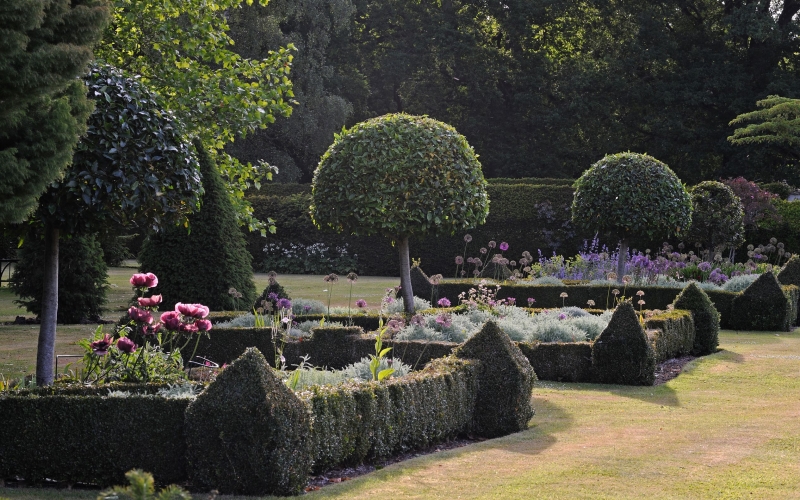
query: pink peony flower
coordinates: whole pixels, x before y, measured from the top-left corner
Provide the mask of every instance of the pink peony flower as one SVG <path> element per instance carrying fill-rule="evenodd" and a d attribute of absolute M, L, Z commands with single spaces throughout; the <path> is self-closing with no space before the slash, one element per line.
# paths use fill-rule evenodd
<path fill-rule="evenodd" d="M 162 295 L 152 295 L 154 296 L 138 298 L 138 302 L 140 307 L 154 307 L 162 302 Z"/>
<path fill-rule="evenodd" d="M 113 344 L 113 339 L 110 334 L 105 334 L 103 338 L 99 340 L 90 343 L 90 346 L 94 353 L 100 356 L 107 354 L 108 348 Z"/>
<path fill-rule="evenodd" d="M 120 337 L 117 342 L 117 348 L 122 352 L 130 354 L 134 353 L 136 351 L 137 347 L 134 341 L 127 337 Z"/>
<path fill-rule="evenodd" d="M 153 318 L 151 312 L 146 310 L 140 309 L 134 306 L 128 309 L 128 314 L 130 318 L 137 322 L 149 324 L 153 323 Z"/>
<path fill-rule="evenodd" d="M 157 277 L 152 273 L 139 273 L 133 275 L 130 280 L 131 285 L 138 288 L 143 288 L 141 287 L 149 288 L 156 287 L 158 283 Z"/>
<path fill-rule="evenodd" d="M 198 320 L 194 323 L 197 327 L 199 331 L 209 331 L 212 327 L 212 325 L 210 321 L 205 319 L 202 319 Z"/>
<path fill-rule="evenodd" d="M 168 330 L 177 331 L 182 323 L 180 318 L 180 314 L 176 311 L 170 311 L 162 314 L 160 318 L 161 321 Z"/>
<path fill-rule="evenodd" d="M 179 312 L 185 316 L 196 318 L 204 318 L 208 316 L 209 312 L 209 308 L 201 304 L 185 304 L 178 302 L 175 307 L 175 311 Z"/>

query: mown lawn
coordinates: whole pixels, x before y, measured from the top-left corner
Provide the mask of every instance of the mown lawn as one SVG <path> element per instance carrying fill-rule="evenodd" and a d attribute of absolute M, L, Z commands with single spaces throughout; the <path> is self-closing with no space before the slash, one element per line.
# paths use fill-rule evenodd
<path fill-rule="evenodd" d="M 774 499 L 799 498 L 800 487 L 800 333 L 736 332 L 726 331 L 721 334 L 721 352 L 691 362 L 679 377 L 657 388 L 539 382 L 532 396 L 537 412 L 526 432 L 402 462 L 367 475 L 308 494 L 306 498 L 447 498 L 601 498 L 745 498 Z M 0 489 L 0 496 L 12 498 L 93 498 L 97 492 Z M 219 499 L 242 500 L 255 497 L 223 496 Z"/>

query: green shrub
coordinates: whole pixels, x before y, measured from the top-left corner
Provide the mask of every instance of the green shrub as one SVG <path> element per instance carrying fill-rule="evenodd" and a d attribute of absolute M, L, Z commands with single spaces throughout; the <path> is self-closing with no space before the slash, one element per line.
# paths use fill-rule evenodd
<path fill-rule="evenodd" d="M 652 343 L 655 356 L 656 363 L 660 363 L 670 359 L 687 355 L 693 352 L 696 336 L 695 324 L 692 311 L 675 310 L 653 316 L 645 321 L 645 328 Z"/>
<path fill-rule="evenodd" d="M 777 276 L 779 282 L 784 285 L 791 285 L 800 286 L 800 257 L 793 255 L 781 269 Z"/>
<path fill-rule="evenodd" d="M 705 248 L 715 252 L 721 252 L 729 248 L 738 248 L 744 241 L 743 207 L 740 198 L 725 184 L 715 181 L 704 181 L 690 189 L 693 208 L 691 226 L 686 237 L 690 243 L 701 243 Z"/>
<path fill-rule="evenodd" d="M 92 483 L 103 487 L 122 483 L 126 472 L 135 467 L 152 471 L 159 483 L 185 483 L 187 478 L 186 447 L 184 436 L 184 413 L 189 401 L 185 399 L 167 399 L 152 395 L 134 395 L 127 397 L 106 397 L 112 389 L 155 391 L 158 387 L 116 385 L 109 387 L 74 387 L 63 389 L 55 386 L 14 395 L 0 394 L 0 412 L 4 428 L 0 435 L 0 477 L 22 476 L 30 484 L 41 484 L 47 478 L 71 483 Z"/>
<path fill-rule="evenodd" d="M 300 493 L 305 485 L 313 457 L 309 435 L 311 423 L 305 406 L 296 396 L 272 371 L 263 355 L 257 349 L 249 348 L 245 354 L 220 373 L 214 382 L 190 404 L 186 411 L 186 423 L 185 427 L 190 478 L 194 487 L 207 490 L 216 489 L 223 493 L 292 495 Z"/>
<path fill-rule="evenodd" d="M 608 326 L 593 344 L 592 351 L 592 363 L 595 381 L 602 383 L 633 385 L 652 385 L 655 379 L 655 353 L 639 321 L 638 315 L 630 302 L 623 302 L 616 309 Z"/>
<path fill-rule="evenodd" d="M 479 387 L 474 416 L 474 432 L 485 437 L 495 437 L 527 429 L 529 421 L 535 413 L 530 401 L 533 384 L 536 379 L 536 375 L 528 360 L 506 334 L 492 321 L 488 321 L 483 328 L 454 352 L 455 356 L 462 359 L 476 359 L 481 361 L 478 378 Z"/>
<path fill-rule="evenodd" d="M 126 487 L 116 486 L 100 493 L 97 500 L 119 500 L 123 499 L 138 500 L 191 500 L 191 495 L 186 491 L 176 485 L 171 485 L 161 490 L 156 494 L 153 475 L 138 469 L 134 469 L 124 474 L 130 483 Z"/>
<path fill-rule="evenodd" d="M 524 184 L 542 186 L 572 186 L 576 180 L 572 179 L 560 178 L 487 178 L 487 183 L 491 185 L 515 185 Z"/>
<path fill-rule="evenodd" d="M 778 195 L 781 200 L 787 200 L 792 190 L 792 186 L 790 186 L 784 179 L 784 181 L 765 183 L 760 184 L 761 189 L 765 190 L 776 195 Z"/>
<path fill-rule="evenodd" d="M 678 310 L 688 310 L 692 312 L 695 333 L 693 346 L 691 350 L 692 354 L 697 356 L 710 354 L 717 351 L 718 343 L 718 335 L 720 327 L 720 315 L 706 292 L 697 286 L 696 282 L 691 282 L 675 299 L 673 303 L 674 308 Z"/>
<path fill-rule="evenodd" d="M 796 310 L 796 300 L 792 303 L 789 293 L 782 288 L 773 272 L 765 272 L 742 293 L 734 299 L 730 313 L 731 317 L 730 322 L 736 330 L 789 331 L 797 316 L 792 317 L 792 312 Z"/>
<path fill-rule="evenodd" d="M 59 290 L 57 318 L 58 323 L 78 323 L 82 320 L 95 320 L 99 318 L 106 303 L 107 279 L 107 267 L 103 259 L 103 252 L 94 235 L 90 234 L 62 239 L 59 246 L 59 262 L 58 285 Z M 24 306 L 28 311 L 39 316 L 42 309 L 41 298 L 43 294 L 45 249 L 43 237 L 31 229 L 23 245 L 18 251 L 18 261 L 11 279 L 10 286 L 19 299 L 17 303 Z"/>
<path fill-rule="evenodd" d="M 201 303 L 213 310 L 224 310 L 243 309 L 255 301 L 255 286 L 252 279 L 251 258 L 247 251 L 230 197 L 212 160 L 200 143 L 196 141 L 195 145 L 198 150 L 204 191 L 200 211 L 189 215 L 190 233 L 183 227 L 172 227 L 149 237 L 145 243 L 139 256 L 141 272 L 151 272 L 159 276 L 159 285 L 155 291 L 163 297 L 161 308 L 170 309 L 178 302 L 191 303 Z M 232 287 L 243 296 L 239 299 L 230 293 Z"/>
<path fill-rule="evenodd" d="M 478 390 L 477 371 L 478 365 L 475 361 L 444 358 L 433 361 L 423 371 L 383 383 L 372 382 L 339 386 L 316 386 L 298 394 L 313 416 L 311 436 L 315 471 L 321 471 L 331 467 L 358 463 L 367 458 L 380 458 L 413 448 L 425 447 L 468 432 L 473 418 L 473 411 Z"/>

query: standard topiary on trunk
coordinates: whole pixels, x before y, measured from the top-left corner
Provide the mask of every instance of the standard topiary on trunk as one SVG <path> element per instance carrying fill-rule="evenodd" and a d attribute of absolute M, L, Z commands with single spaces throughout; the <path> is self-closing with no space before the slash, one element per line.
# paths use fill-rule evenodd
<path fill-rule="evenodd" d="M 575 183 L 575 192 L 572 207 L 572 220 L 577 226 L 593 231 L 609 234 L 620 241 L 620 248 L 617 274 L 620 282 L 624 274 L 629 238 L 633 236 L 653 239 L 672 236 L 689 227 L 691 223 L 692 204 L 689 195 L 680 180 L 668 166 L 651 156 L 634 153 L 619 153 L 605 157 L 590 167 Z"/>
<path fill-rule="evenodd" d="M 465 138 L 451 126 L 427 117 L 402 114 L 389 114 L 360 123 L 336 136 L 334 142 L 323 156 L 314 174 L 311 213 L 315 225 L 354 235 L 384 235 L 397 243 L 399 251 L 402 293 L 407 313 L 413 313 L 413 294 L 410 276 L 409 238 L 414 236 L 451 234 L 472 228 L 485 221 L 489 204 L 480 163 Z"/>
<path fill-rule="evenodd" d="M 701 243 L 707 249 L 714 252 L 738 248 L 744 241 L 745 228 L 743 222 L 744 215 L 742 202 L 732 189 L 719 181 L 705 181 L 691 188 L 691 197 L 693 209 L 692 216 L 692 222 L 687 235 L 687 240 L 692 243 Z"/>
<path fill-rule="evenodd" d="M 607 327 L 596 340 L 592 348 L 592 363 L 595 381 L 602 383 L 632 385 L 652 385 L 655 380 L 655 356 L 652 346 L 643 329 L 633 305 L 627 301 L 621 303 L 614 312 L 612 317 Z"/>
<path fill-rule="evenodd" d="M 692 354 L 696 356 L 706 355 L 717 351 L 718 343 L 718 335 L 720 327 L 720 316 L 707 294 L 692 281 L 676 298 L 673 303 L 674 309 L 691 310 L 694 321 L 695 336 Z"/>
<path fill-rule="evenodd" d="M 196 141 L 204 190 L 199 211 L 189 216 L 189 230 L 183 227 L 172 227 L 149 237 L 143 246 L 139 257 L 141 272 L 151 272 L 159 276 L 159 286 L 152 292 L 163 296 L 162 306 L 170 310 L 176 302 L 201 303 L 213 310 L 248 309 L 257 296 L 252 278 L 251 257 L 247 251 L 244 237 L 239 228 L 234 208 L 214 164 L 200 143 Z M 243 296 L 232 293 L 232 287 Z"/>

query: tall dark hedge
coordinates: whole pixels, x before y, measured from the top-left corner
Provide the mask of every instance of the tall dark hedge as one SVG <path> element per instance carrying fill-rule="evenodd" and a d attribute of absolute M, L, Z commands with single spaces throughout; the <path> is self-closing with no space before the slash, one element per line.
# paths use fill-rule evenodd
<path fill-rule="evenodd" d="M 196 141 L 204 191 L 201 201 L 201 209 L 189 216 L 189 230 L 183 227 L 173 227 L 151 236 L 146 241 L 139 256 L 141 272 L 153 272 L 159 279 L 158 287 L 152 291 L 163 296 L 162 308 L 171 310 L 176 302 L 201 303 L 213 310 L 247 309 L 256 299 L 256 290 L 252 279 L 251 256 L 247 251 L 243 234 L 239 229 L 234 208 L 218 172 L 210 157 L 201 144 Z M 237 300 L 228 291 L 233 287 L 243 296 Z"/>
<path fill-rule="evenodd" d="M 93 234 L 63 238 L 60 245 L 58 286 L 60 291 L 57 318 L 57 323 L 77 323 L 83 320 L 91 320 L 99 317 L 106 303 L 107 279 L 107 267 L 104 261 L 101 246 Z M 10 287 L 19 298 L 16 302 L 38 317 L 42 310 L 42 303 L 44 276 L 45 244 L 43 235 L 32 227 L 18 252 L 19 261 L 12 276 Z"/>

